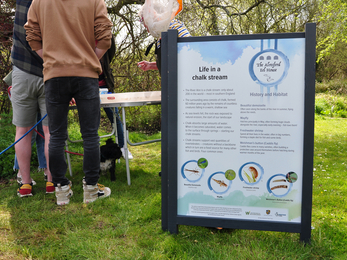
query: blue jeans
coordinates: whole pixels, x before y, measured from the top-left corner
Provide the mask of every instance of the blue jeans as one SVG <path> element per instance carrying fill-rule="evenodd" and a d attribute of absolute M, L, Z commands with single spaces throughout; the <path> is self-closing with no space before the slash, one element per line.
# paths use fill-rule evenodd
<path fill-rule="evenodd" d="M 82 135 L 84 152 L 83 165 L 83 170 L 85 174 L 85 180 L 88 185 L 96 185 L 99 179 L 100 161 L 100 151 L 98 130 L 100 123 L 100 99 L 99 94 L 98 79 L 82 77 L 59 77 L 50 79 L 45 82 L 46 105 L 49 121 L 49 130 L 51 135 L 49 145 L 49 165 L 55 187 L 59 183 L 63 186 L 68 184 L 69 180 L 66 177 L 67 166 L 64 149 L 65 143 L 67 139 L 67 119 L 69 108 L 69 103 L 72 98 L 75 98 L 78 111 L 80 126 L 80 130 Z"/>
<path fill-rule="evenodd" d="M 46 160 L 44 152 L 44 148 L 45 140 L 33 130 L 34 131 L 32 137 L 31 142 L 32 146 L 35 142 L 36 140 L 37 155 L 39 166 L 40 169 L 44 169 L 47 168 Z M 36 129 L 43 137 L 44 135 L 44 133 L 42 127 L 42 122 L 41 122 L 37 125 Z M 15 153 L 14 165 L 14 169 L 18 170 L 19 168 L 17 158 Z M 41 119 L 41 115 L 38 111 L 37 117 L 37 121 L 40 121 Z"/>
<path fill-rule="evenodd" d="M 124 136 L 123 127 L 122 123 L 119 118 L 119 112 L 117 107 L 115 107 L 116 121 L 117 132 L 118 142 L 119 147 L 122 148 L 124 145 Z M 114 121 L 113 115 L 113 112 L 111 108 L 107 107 L 104 107 L 104 110 L 109 119 L 111 123 L 112 125 Z"/>

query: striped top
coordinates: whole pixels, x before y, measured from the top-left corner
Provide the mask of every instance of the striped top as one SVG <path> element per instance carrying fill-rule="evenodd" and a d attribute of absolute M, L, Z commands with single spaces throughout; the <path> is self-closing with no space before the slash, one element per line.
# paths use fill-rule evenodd
<path fill-rule="evenodd" d="M 174 29 L 178 30 L 178 37 L 191 37 L 190 33 L 189 32 L 185 26 L 184 23 L 177 19 L 174 19 L 170 22 L 169 29 Z M 157 44 L 157 48 L 160 48 L 161 39 L 158 39 Z"/>

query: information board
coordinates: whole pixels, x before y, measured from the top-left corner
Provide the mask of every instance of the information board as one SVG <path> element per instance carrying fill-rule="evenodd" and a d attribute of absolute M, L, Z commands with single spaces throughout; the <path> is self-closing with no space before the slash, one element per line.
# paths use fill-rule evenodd
<path fill-rule="evenodd" d="M 162 177 L 163 202 L 163 229 L 176 233 L 178 224 L 282 231 L 302 233 L 305 225 L 311 221 L 313 148 L 315 44 L 315 24 L 308 24 L 305 33 L 223 36 L 177 38 L 177 32 L 173 31 L 163 34 L 162 65 L 167 74 L 162 76 L 162 95 L 163 117 L 168 115 L 167 128 L 163 126 Z M 310 223 L 301 239 L 306 240 L 310 239 Z M 310 199 L 305 202 L 308 191 Z M 163 104 L 166 99 L 167 107 Z"/>

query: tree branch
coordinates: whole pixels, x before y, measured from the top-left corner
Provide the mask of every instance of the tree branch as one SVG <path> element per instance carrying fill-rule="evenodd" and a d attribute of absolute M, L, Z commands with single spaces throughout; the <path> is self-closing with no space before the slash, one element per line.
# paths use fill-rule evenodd
<path fill-rule="evenodd" d="M 200 1 L 202 0 L 196 0 L 197 3 L 204 9 L 219 8 L 225 11 L 225 12 L 229 17 L 234 16 L 239 16 L 244 15 L 251 11 L 253 9 L 261 4 L 266 3 L 266 1 L 264 0 L 258 0 L 252 5 L 244 11 L 243 12 L 239 12 L 233 13 L 229 12 L 228 8 L 232 8 L 232 6 L 226 6 L 214 4 L 210 5 L 205 5 Z"/>
<path fill-rule="evenodd" d="M 111 7 L 107 7 L 107 9 L 108 13 L 112 14 L 119 15 L 119 11 L 124 7 L 122 6 L 126 6 L 134 4 L 141 4 L 141 5 L 145 3 L 145 0 L 119 0 L 116 5 Z"/>

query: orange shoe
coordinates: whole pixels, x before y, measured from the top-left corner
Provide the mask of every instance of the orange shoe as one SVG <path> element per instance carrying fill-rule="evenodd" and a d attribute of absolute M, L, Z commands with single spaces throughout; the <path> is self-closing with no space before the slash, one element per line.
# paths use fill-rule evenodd
<path fill-rule="evenodd" d="M 33 196 L 32 191 L 32 184 L 20 184 L 20 186 L 17 191 L 18 196 L 20 197 L 24 197 Z"/>
<path fill-rule="evenodd" d="M 53 183 L 48 181 L 46 183 L 46 194 L 54 193 L 55 192 L 55 188 Z"/>

